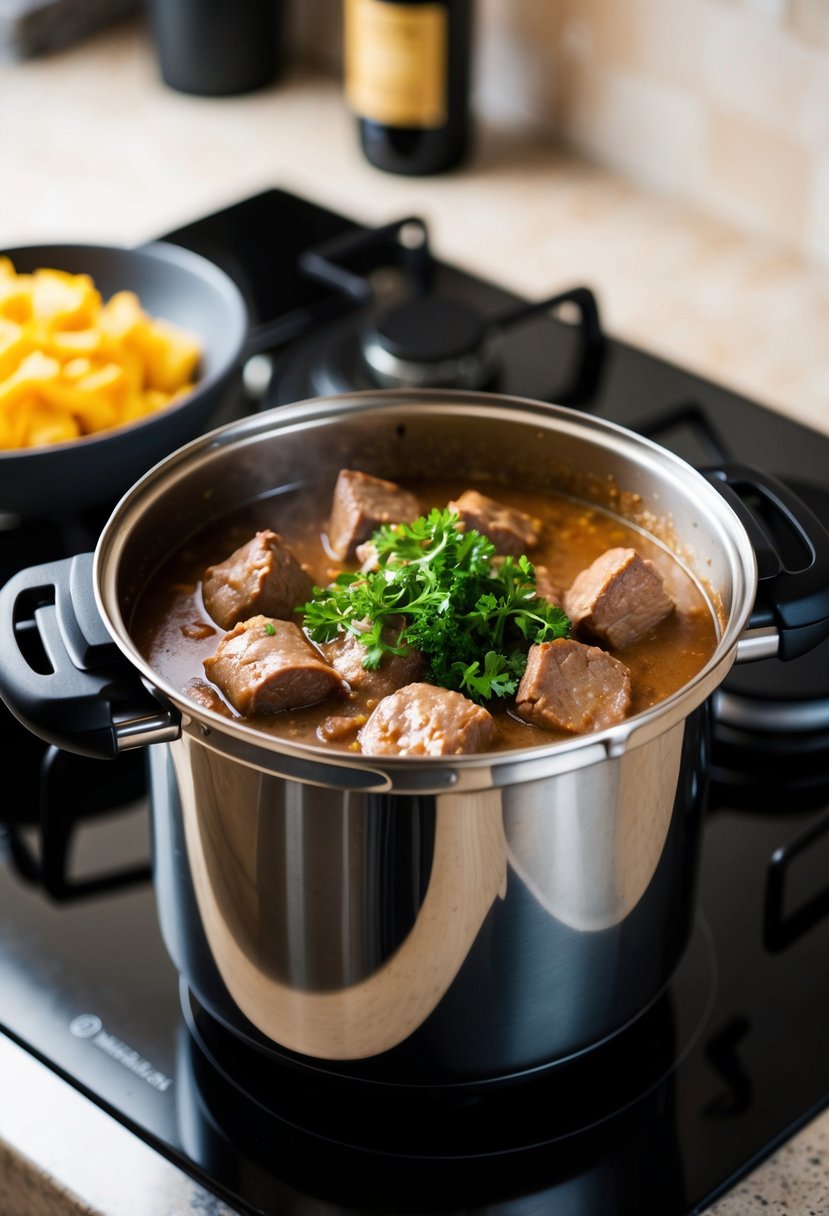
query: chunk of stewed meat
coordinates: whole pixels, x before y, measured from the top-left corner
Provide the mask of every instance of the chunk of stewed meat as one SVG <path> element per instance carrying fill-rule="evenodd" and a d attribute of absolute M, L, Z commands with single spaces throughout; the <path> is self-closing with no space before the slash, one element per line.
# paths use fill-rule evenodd
<path fill-rule="evenodd" d="M 627 666 L 600 648 L 564 638 L 531 645 L 527 665 L 516 694 L 516 710 L 521 718 L 542 728 L 577 733 L 606 728 L 624 719 L 631 707 L 631 680 Z"/>
<path fill-rule="evenodd" d="M 368 719 L 365 713 L 355 712 L 350 714 L 335 714 L 327 716 L 317 727 L 317 738 L 324 743 L 349 743 L 355 739 L 360 729 Z"/>
<path fill-rule="evenodd" d="M 201 707 L 230 718 L 234 717 L 232 712 L 220 695 L 215 687 L 198 677 L 195 677 L 188 681 L 182 690 L 187 697 Z"/>
<path fill-rule="evenodd" d="M 383 524 L 408 523 L 419 517 L 420 509 L 416 496 L 395 483 L 356 470 L 342 469 L 336 481 L 328 525 L 328 542 L 334 554 L 342 560 L 350 560 L 355 554 L 356 548 Z"/>
<path fill-rule="evenodd" d="M 257 532 L 252 539 L 232 553 L 226 560 L 207 568 L 203 576 L 202 593 L 205 606 L 210 616 L 225 630 L 231 629 L 238 621 L 260 614 L 274 618 L 291 619 L 298 607 L 310 598 L 314 582 L 278 533 L 268 529 Z"/>
<path fill-rule="evenodd" d="M 534 565 L 536 595 L 554 606 L 561 606 L 563 597 L 561 589 L 552 577 L 547 567 L 543 565 Z"/>
<path fill-rule="evenodd" d="M 341 676 L 326 661 L 295 623 L 260 615 L 239 623 L 222 638 L 214 655 L 204 660 L 203 666 L 208 679 L 218 687 L 233 707 L 242 715 L 269 714 L 315 704 L 333 694 L 345 692 Z"/>
<path fill-rule="evenodd" d="M 494 722 L 488 711 L 457 692 L 425 683 L 415 682 L 384 698 L 374 710 L 360 733 L 360 740 L 363 752 L 370 755 L 411 755 L 446 756 L 484 751 L 494 736 Z"/>
<path fill-rule="evenodd" d="M 662 578 L 653 562 L 642 558 L 633 547 L 609 549 L 578 575 L 564 597 L 564 609 L 578 634 L 614 649 L 630 644 L 650 631 L 673 611 L 674 603 L 664 588 Z"/>
<path fill-rule="evenodd" d="M 421 679 L 425 673 L 426 665 L 424 658 L 419 652 L 407 648 L 404 654 L 385 653 L 378 667 L 371 670 L 363 666 L 368 651 L 357 635 L 349 631 L 339 635 L 333 642 L 321 643 L 320 649 L 326 659 L 348 683 L 351 688 L 359 692 L 362 700 L 379 700 L 407 684 Z M 396 647 L 400 646 L 400 631 L 404 624 L 403 620 L 397 625 L 384 627 L 382 635 L 384 642 Z"/>
<path fill-rule="evenodd" d="M 461 522 L 467 529 L 474 529 L 487 536 L 492 542 L 498 553 L 513 556 L 528 552 L 537 545 L 541 526 L 540 521 L 521 511 L 492 499 L 473 489 L 468 489 L 459 498 L 448 503 L 448 508 L 459 516 Z"/>

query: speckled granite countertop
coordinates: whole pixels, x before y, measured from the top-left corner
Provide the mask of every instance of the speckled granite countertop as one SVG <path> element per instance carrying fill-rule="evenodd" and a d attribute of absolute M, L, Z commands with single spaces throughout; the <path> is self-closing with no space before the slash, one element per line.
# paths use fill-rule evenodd
<path fill-rule="evenodd" d="M 361 160 L 337 82 L 294 73 L 268 91 L 244 97 L 210 101 L 173 94 L 161 84 L 143 25 L 133 22 L 56 56 L 0 68 L 1 130 L 0 246 L 61 240 L 136 243 L 270 186 L 304 194 L 365 222 L 385 222 L 416 211 L 428 220 L 436 253 L 532 298 L 584 282 L 596 290 L 608 330 L 818 428 L 829 432 L 829 273 L 664 198 L 653 197 L 549 144 L 528 143 L 498 131 L 481 132 L 472 163 L 461 173 L 437 179 L 401 179 L 379 174 Z M 9 1041 L 0 1037 L 0 1211 L 5 1216 L 76 1213 L 110 1216 L 155 1216 L 191 1212 L 222 1216 L 229 1210 Z M 829 1214 L 829 1112 L 816 1120 L 710 1210 L 718 1216 Z"/>

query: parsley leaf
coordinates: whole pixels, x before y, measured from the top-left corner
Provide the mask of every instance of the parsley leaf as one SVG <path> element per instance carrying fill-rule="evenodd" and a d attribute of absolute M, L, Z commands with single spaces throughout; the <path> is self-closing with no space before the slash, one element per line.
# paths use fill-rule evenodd
<path fill-rule="evenodd" d="M 303 606 L 305 628 L 314 641 L 325 642 L 348 630 L 367 648 L 363 667 L 376 668 L 386 653 L 403 654 L 409 647 L 422 653 L 429 664 L 428 677 L 436 684 L 463 691 L 477 701 L 514 694 L 524 669 L 529 644 L 567 635 L 571 625 L 563 610 L 536 596 L 534 567 L 526 556 L 498 558 L 492 541 L 474 529 L 460 530 L 456 513 L 436 507 L 410 524 L 383 525 L 370 538 L 378 557 L 378 568 L 373 572 L 341 574 L 327 589 L 314 588 L 314 599 Z"/>

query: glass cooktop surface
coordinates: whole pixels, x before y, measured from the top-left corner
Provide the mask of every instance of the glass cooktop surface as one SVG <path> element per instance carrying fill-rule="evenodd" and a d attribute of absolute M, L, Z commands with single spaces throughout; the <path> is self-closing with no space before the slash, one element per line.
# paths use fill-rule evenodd
<path fill-rule="evenodd" d="M 184 993 L 161 940 L 149 871 L 150 843 L 143 756 L 98 762 L 65 756 L 34 741 L 3 711 L 4 748 L 17 758 L 21 779 L 0 795 L 0 1027 L 14 1040 L 233 1207 L 246 1214 L 562 1213 L 584 1216 L 653 1212 L 675 1216 L 701 1211 L 829 1103 L 829 1055 L 824 1048 L 829 1006 L 829 753 L 825 705 L 829 697 L 829 648 L 824 644 L 806 661 L 764 660 L 730 676 L 715 703 L 710 800 L 703 839 L 695 929 L 679 968 L 657 1003 L 615 1040 L 547 1074 L 466 1094 L 342 1089 L 325 1074 L 304 1076 L 249 1056 Z M 494 319 L 509 318 L 484 387 L 570 404 L 641 430 L 698 466 L 735 458 L 788 480 L 829 523 L 829 439 L 598 331 L 580 285 L 552 285 L 554 306 L 515 320 L 528 302 L 438 262 L 429 268 L 431 288 Z M 265 408 L 367 382 L 359 335 L 382 295 L 399 293 L 410 266 L 389 268 L 361 225 L 275 189 L 169 235 L 226 266 L 242 285 L 270 352 L 248 380 L 247 409 Z M 52 521 L 8 520 L 0 535 L 0 582 L 18 566 L 89 548 L 108 511 L 55 528 Z M 297 270 L 297 254 L 333 243 L 336 263 L 372 285 L 369 295 L 350 282 L 350 294 Z"/>

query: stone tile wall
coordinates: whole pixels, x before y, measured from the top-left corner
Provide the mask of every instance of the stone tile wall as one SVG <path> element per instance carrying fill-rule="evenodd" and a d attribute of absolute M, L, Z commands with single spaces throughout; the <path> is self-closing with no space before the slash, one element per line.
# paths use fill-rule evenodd
<path fill-rule="evenodd" d="M 474 101 L 476 113 L 497 126 L 536 131 L 656 191 L 690 202 L 746 231 L 767 235 L 811 261 L 829 265 L 829 0 L 478 0 Z M 304 0 L 295 19 L 295 41 L 303 53 L 337 71 L 340 65 L 341 0 Z"/>

